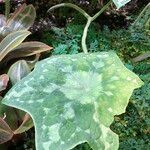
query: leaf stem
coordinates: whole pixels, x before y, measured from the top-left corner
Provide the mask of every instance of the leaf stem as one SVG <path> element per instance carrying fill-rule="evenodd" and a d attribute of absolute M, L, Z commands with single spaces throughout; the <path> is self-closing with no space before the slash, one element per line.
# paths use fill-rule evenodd
<path fill-rule="evenodd" d="M 112 1 L 113 0 L 109 0 L 109 2 L 104 6 L 103 7 L 103 8 L 92 17 L 92 21 L 93 21 L 105 11 L 111 3 Z"/>
<path fill-rule="evenodd" d="M 93 21 L 105 11 L 111 3 L 113 1 L 111 0 L 101 9 L 101 10 L 92 17 L 90 15 L 87 19 L 87 23 L 84 29 L 82 39 L 82 48 L 84 52 L 84 53 L 88 53 L 87 46 L 86 42 L 88 29 Z"/>
<path fill-rule="evenodd" d="M 89 53 L 88 52 L 86 43 L 87 33 L 88 33 L 88 29 L 92 21 L 92 17 L 89 17 L 87 21 L 87 25 L 86 23 L 83 33 L 82 40 L 82 48 L 85 54 Z"/>
<path fill-rule="evenodd" d="M 85 17 L 88 19 L 90 16 L 82 9 L 76 5 L 69 3 L 63 3 L 56 5 L 50 8 L 48 11 L 49 12 L 55 9 L 62 7 L 68 7 L 73 8 L 78 11 Z"/>
<path fill-rule="evenodd" d="M 62 3 L 54 6 L 49 9 L 48 12 L 49 12 L 55 9 L 62 7 L 69 7 L 73 8 L 81 13 L 87 20 L 87 22 L 84 29 L 82 39 L 82 48 L 84 53 L 86 54 L 88 53 L 86 41 L 87 37 L 88 30 L 90 26 L 91 23 L 106 10 L 110 4 L 111 4 L 112 0 L 110 0 L 101 10 L 92 17 L 84 11 L 84 10 L 77 6 L 73 4 L 69 3 Z"/>

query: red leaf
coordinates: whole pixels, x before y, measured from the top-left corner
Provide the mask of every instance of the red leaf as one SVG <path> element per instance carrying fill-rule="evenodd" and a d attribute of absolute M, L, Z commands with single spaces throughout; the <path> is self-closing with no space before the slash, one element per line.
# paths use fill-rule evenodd
<path fill-rule="evenodd" d="M 1 118 L 0 119 L 0 144 L 4 143 L 12 139 L 13 135 L 14 135 L 13 132 L 5 121 Z"/>

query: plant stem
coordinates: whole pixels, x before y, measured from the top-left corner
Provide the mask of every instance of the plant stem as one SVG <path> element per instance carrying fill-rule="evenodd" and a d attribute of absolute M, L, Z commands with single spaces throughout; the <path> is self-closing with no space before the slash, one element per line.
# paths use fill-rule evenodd
<path fill-rule="evenodd" d="M 112 0 L 110 0 L 101 10 L 92 17 L 89 16 L 87 19 L 88 20 L 83 32 L 82 41 L 82 48 L 84 52 L 84 53 L 88 53 L 86 42 L 88 29 L 89 28 L 91 23 L 99 16 L 101 15 L 99 14 L 101 14 L 107 9 L 110 4 L 111 4 Z"/>
<path fill-rule="evenodd" d="M 88 52 L 86 43 L 87 33 L 88 33 L 88 29 L 92 21 L 92 19 L 90 16 L 87 21 L 87 23 L 84 29 L 82 39 L 82 48 L 85 54 L 89 53 Z"/>
<path fill-rule="evenodd" d="M 92 21 L 93 21 L 105 11 L 111 3 L 113 1 L 111 0 L 104 6 L 103 7 L 98 13 L 97 13 L 92 17 Z"/>
<path fill-rule="evenodd" d="M 73 4 L 69 3 L 62 3 L 57 5 L 56 5 L 50 8 L 48 11 L 49 12 L 55 9 L 62 7 L 68 7 L 73 8 L 78 11 L 85 17 L 88 19 L 90 17 L 84 10 L 77 6 Z"/>
<path fill-rule="evenodd" d="M 107 9 L 110 4 L 111 4 L 112 0 L 110 0 L 101 10 L 92 17 L 84 11 L 84 10 L 77 6 L 73 4 L 69 3 L 64 3 L 56 5 L 50 8 L 48 11 L 49 12 L 60 7 L 69 7 L 73 8 L 78 11 L 86 18 L 87 18 L 87 22 L 84 29 L 82 39 L 82 48 L 84 53 L 87 54 L 88 52 L 86 42 L 88 30 L 91 23 L 101 14 Z"/>
<path fill-rule="evenodd" d="M 10 0 L 5 0 L 5 14 L 6 20 L 8 20 L 10 12 Z"/>

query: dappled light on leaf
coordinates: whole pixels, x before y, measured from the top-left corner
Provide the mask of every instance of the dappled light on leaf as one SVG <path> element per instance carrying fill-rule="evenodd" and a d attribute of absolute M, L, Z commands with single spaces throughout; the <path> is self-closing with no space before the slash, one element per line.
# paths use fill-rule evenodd
<path fill-rule="evenodd" d="M 52 57 L 37 63 L 33 72 L 16 84 L 6 95 L 2 102 L 7 105 L 15 107 L 23 110 L 30 114 L 34 122 L 36 135 L 36 146 L 37 150 L 68 150 L 73 148 L 77 145 L 83 143 L 88 142 L 90 146 L 94 150 L 104 149 L 115 150 L 117 149 L 119 145 L 118 136 L 110 130 L 109 126 L 113 122 L 114 116 L 125 112 L 129 99 L 134 89 L 139 87 L 144 83 L 136 75 L 124 67 L 122 63 L 114 52 L 101 52 L 103 53 L 83 54 L 82 53 L 75 55 L 65 55 Z"/>

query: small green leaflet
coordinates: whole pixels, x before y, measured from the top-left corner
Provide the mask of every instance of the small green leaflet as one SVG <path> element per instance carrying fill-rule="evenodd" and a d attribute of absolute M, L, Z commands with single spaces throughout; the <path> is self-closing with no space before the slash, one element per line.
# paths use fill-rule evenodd
<path fill-rule="evenodd" d="M 87 141 L 93 150 L 117 150 L 119 145 L 118 136 L 110 130 L 109 126 L 113 121 L 114 115 L 118 115 L 124 112 L 128 103 L 130 97 L 134 89 L 140 87 L 143 83 L 137 76 L 126 68 L 124 66 L 118 57 L 114 52 L 102 52 L 100 53 L 84 54 L 82 53 L 74 55 L 65 55 L 55 56 L 41 61 L 37 63 L 34 70 L 27 76 L 20 81 L 8 92 L 3 100 L 3 103 L 9 106 L 15 107 L 23 110 L 30 114 L 34 121 L 36 136 L 36 150 L 68 150 L 73 148 L 77 145 Z"/>
<path fill-rule="evenodd" d="M 113 0 L 114 3 L 118 9 L 126 4 L 132 0 Z"/>

